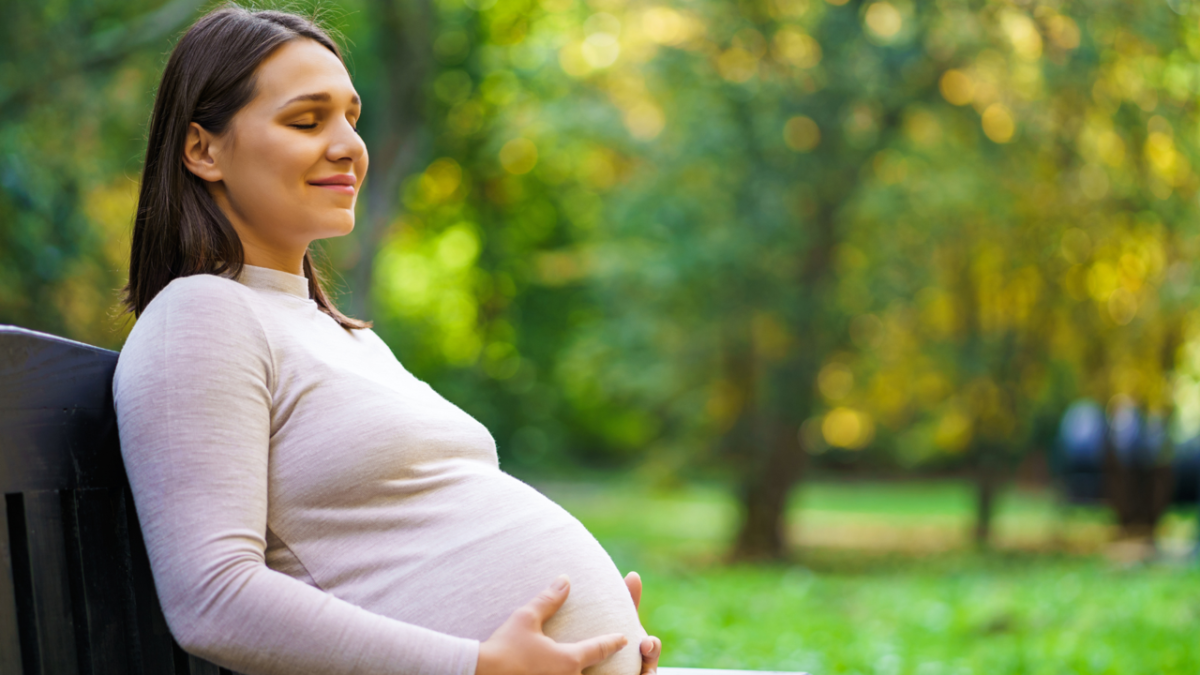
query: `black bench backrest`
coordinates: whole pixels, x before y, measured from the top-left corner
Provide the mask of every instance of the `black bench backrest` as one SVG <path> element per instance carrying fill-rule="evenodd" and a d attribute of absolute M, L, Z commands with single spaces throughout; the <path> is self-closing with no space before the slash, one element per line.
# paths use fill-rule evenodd
<path fill-rule="evenodd" d="M 158 601 L 121 457 L 110 388 L 118 353 L 57 337 L 10 326 L 0 326 L 0 491 L 5 496 L 0 506 L 0 673 L 7 675 L 227 675 L 229 671 L 184 653 L 171 638 Z"/>

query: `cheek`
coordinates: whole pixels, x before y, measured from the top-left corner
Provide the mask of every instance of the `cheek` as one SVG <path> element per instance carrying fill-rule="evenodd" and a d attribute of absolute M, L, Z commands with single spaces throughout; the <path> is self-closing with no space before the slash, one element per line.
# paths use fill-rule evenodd
<path fill-rule="evenodd" d="M 246 173 L 254 172 L 246 177 L 248 186 L 253 185 L 260 195 L 269 199 L 273 196 L 293 202 L 304 193 L 305 181 L 314 162 L 314 152 L 307 147 L 311 145 L 288 134 L 265 132 L 244 146 L 242 154 L 246 159 Z"/>

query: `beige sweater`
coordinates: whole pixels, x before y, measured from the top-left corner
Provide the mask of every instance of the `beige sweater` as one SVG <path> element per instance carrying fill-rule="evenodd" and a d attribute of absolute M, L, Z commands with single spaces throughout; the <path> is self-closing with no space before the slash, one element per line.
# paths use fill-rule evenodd
<path fill-rule="evenodd" d="M 496 445 L 486 428 L 407 371 L 372 330 L 344 330 L 309 298 L 306 277 L 247 265 L 238 280 L 203 274 L 174 280 L 146 307 L 119 357 L 113 386 L 122 450 L 162 607 L 172 633 L 186 650 L 247 675 L 474 675 L 479 642 L 562 572 L 570 575 L 573 587 L 565 605 L 544 629 L 558 641 L 574 641 L 611 632 L 624 632 L 630 644 L 591 672 L 606 675 L 638 675 L 642 626 L 618 570 L 601 546 L 576 519 L 528 485 L 499 470 Z"/>

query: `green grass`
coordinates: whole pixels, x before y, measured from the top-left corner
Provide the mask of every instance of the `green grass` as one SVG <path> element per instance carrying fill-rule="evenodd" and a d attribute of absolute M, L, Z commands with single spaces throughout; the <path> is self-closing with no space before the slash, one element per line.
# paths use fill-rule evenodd
<path fill-rule="evenodd" d="M 953 539 L 948 545 L 889 551 L 869 541 L 857 549 L 853 538 L 832 539 L 836 545 L 800 547 L 790 564 L 728 567 L 720 562 L 739 512 L 727 493 L 717 486 L 693 486 L 672 492 L 655 492 L 625 483 L 600 482 L 585 484 L 543 484 L 537 486 L 581 519 L 607 548 L 622 571 L 638 569 L 646 585 L 640 614 L 647 629 L 664 640 L 663 665 L 886 675 L 1171 673 L 1200 674 L 1200 568 L 1180 563 L 1121 568 L 1097 554 L 1059 554 L 1047 546 L 979 554 L 959 545 L 970 520 L 970 491 L 955 484 L 817 484 L 798 494 L 789 513 L 800 542 L 806 529 L 860 527 L 867 537 L 892 530 L 923 532 L 933 541 L 941 534 Z M 1000 531 L 1067 535 L 1081 529 L 1105 534 L 1103 512 L 1087 511 L 1060 512 L 1047 495 L 1010 493 L 1001 503 Z M 1173 537 L 1190 536 L 1195 521 L 1181 513 L 1172 517 L 1164 532 Z"/>

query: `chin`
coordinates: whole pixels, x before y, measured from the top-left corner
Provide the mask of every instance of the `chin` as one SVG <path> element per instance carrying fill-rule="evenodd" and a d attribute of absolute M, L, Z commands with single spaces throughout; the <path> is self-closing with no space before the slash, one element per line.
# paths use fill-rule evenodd
<path fill-rule="evenodd" d="M 333 222 L 329 223 L 327 227 L 323 228 L 323 233 L 320 238 L 331 238 L 343 236 L 350 234 L 354 230 L 355 220 L 351 215 L 348 219 L 339 219 Z"/>

